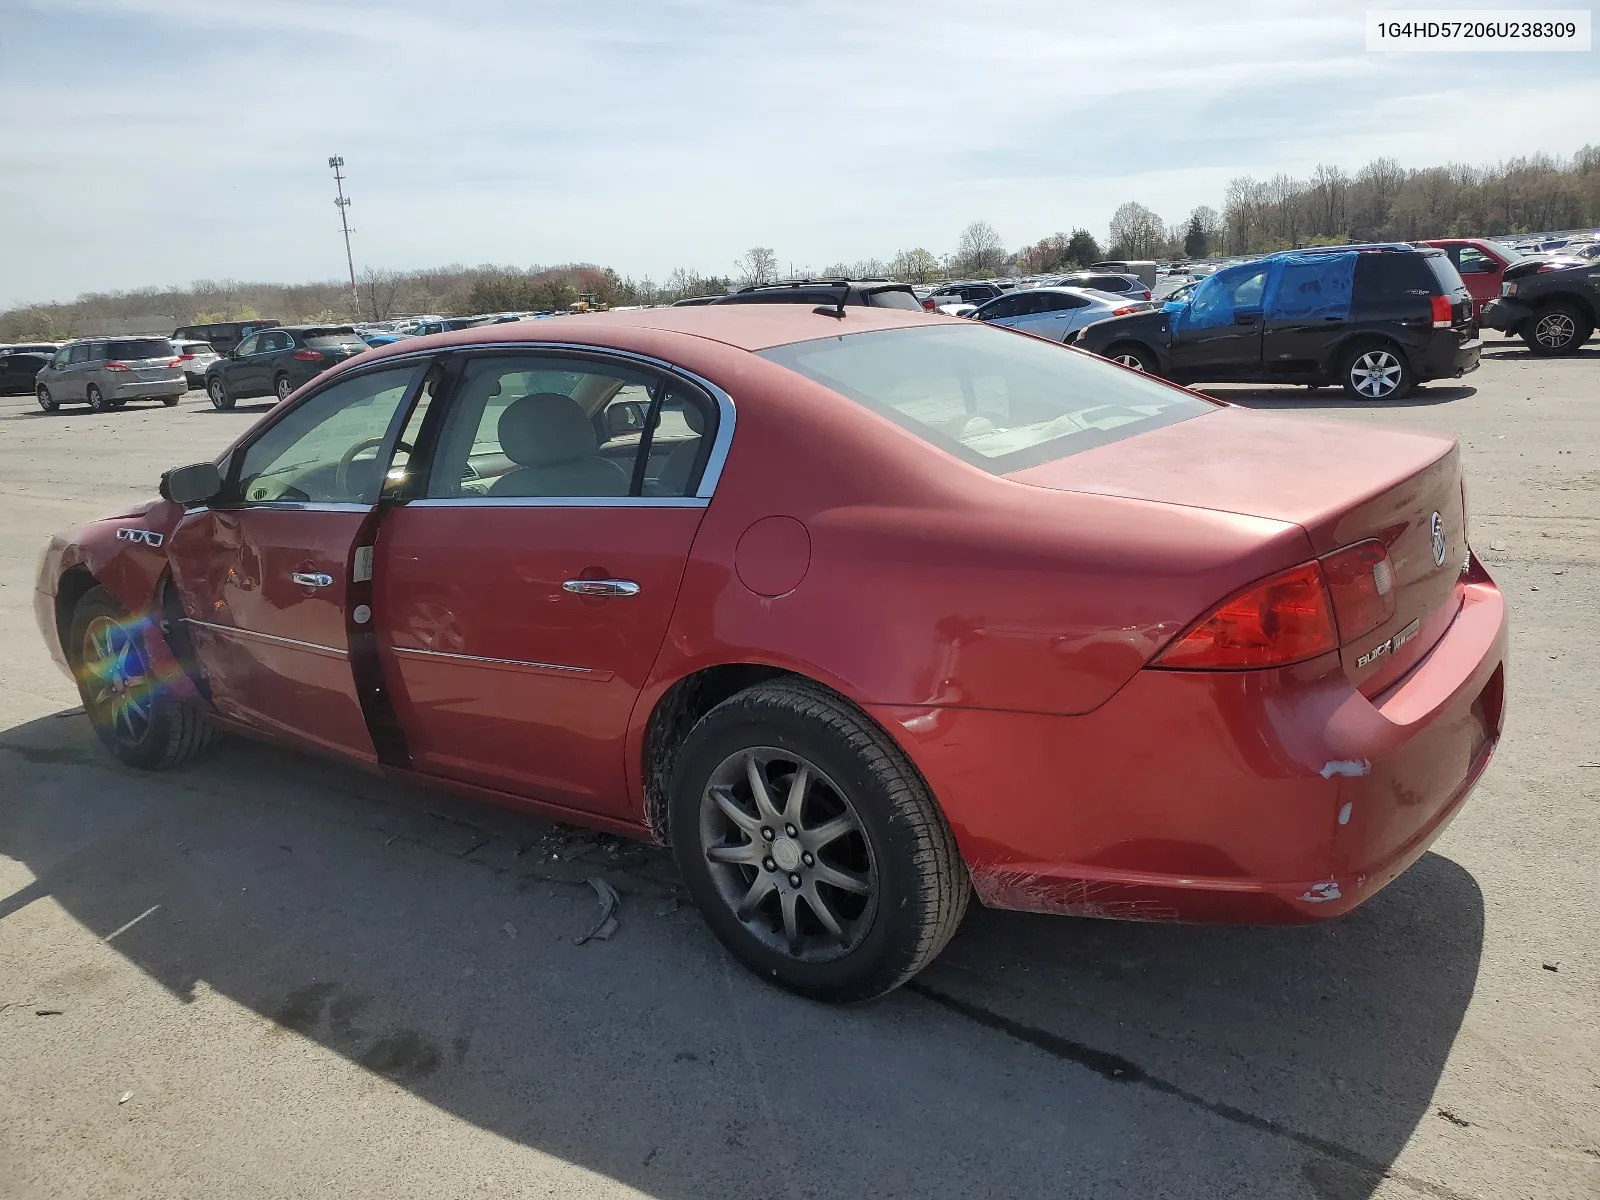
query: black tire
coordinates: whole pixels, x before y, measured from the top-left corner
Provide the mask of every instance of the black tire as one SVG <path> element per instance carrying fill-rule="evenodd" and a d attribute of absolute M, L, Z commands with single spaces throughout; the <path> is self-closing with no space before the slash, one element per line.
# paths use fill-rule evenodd
<path fill-rule="evenodd" d="M 202 713 L 177 699 L 151 673 L 141 622 L 131 620 L 111 592 L 99 584 L 83 595 L 73 612 L 67 646 L 86 711 L 98 736 L 110 751 L 125 764 L 145 770 L 167 769 L 188 761 L 207 749 L 215 739 L 215 728 Z M 120 670 L 109 665 L 114 661 L 128 665 Z"/>
<path fill-rule="evenodd" d="M 36 400 L 41 410 L 46 413 L 54 413 L 59 411 L 59 405 L 45 385 L 38 385 L 36 389 Z"/>
<path fill-rule="evenodd" d="M 206 387 L 208 397 L 213 407 L 219 411 L 227 411 L 234 408 L 236 401 L 225 381 L 220 375 L 209 377 Z"/>
<path fill-rule="evenodd" d="M 1586 315 L 1574 305 L 1565 301 L 1554 301 L 1541 306 L 1524 324 L 1520 332 L 1525 345 L 1535 355 L 1543 357 L 1564 356 L 1576 352 L 1593 333 L 1593 324 Z"/>
<path fill-rule="evenodd" d="M 1339 379 L 1347 395 L 1354 399 L 1372 401 L 1384 401 L 1400 399 L 1409 394 L 1415 385 L 1415 378 L 1405 354 L 1399 347 L 1389 342 L 1373 340 L 1359 343 L 1347 350 L 1341 361 Z"/>
<path fill-rule="evenodd" d="M 897 746 L 860 711 L 816 684 L 777 679 L 740 692 L 711 709 L 688 733 L 678 753 L 670 787 L 669 824 L 677 862 L 691 896 L 719 941 L 753 972 L 805 997 L 832 1003 L 864 1002 L 896 988 L 929 964 L 956 932 L 970 899 L 970 883 L 952 834 L 926 784 Z M 711 836 L 707 827 L 729 813 L 709 791 L 715 778 L 737 778 L 753 768 L 771 785 L 771 796 L 792 785 L 801 762 L 812 771 L 793 809 L 801 830 L 774 830 L 776 839 L 746 828 L 738 845 Z M 784 931 L 783 910 L 800 914 L 794 925 L 810 924 L 800 945 Z M 759 883 L 768 887 L 746 917 L 739 914 L 733 896 L 754 897 Z M 812 899 L 820 895 L 843 936 L 829 934 Z M 744 823 L 764 821 L 755 802 L 736 799 Z M 710 853 L 753 851 L 752 862 L 710 861 Z M 861 897 L 834 886 L 833 878 L 868 884 Z M 849 831 L 822 838 L 824 828 L 838 828 L 842 819 Z M 792 862 L 780 868 L 772 860 L 780 852 Z M 758 754 L 771 760 L 751 768 Z M 804 850 L 804 866 L 792 860 Z"/>
<path fill-rule="evenodd" d="M 106 399 L 102 390 L 96 384 L 89 384 L 86 393 L 86 397 L 89 407 L 96 412 L 106 412 L 111 410 L 114 406 Z"/>
<path fill-rule="evenodd" d="M 166 396 L 162 397 L 162 404 L 167 407 L 177 407 L 183 397 L 174 395 L 175 396 Z"/>
<path fill-rule="evenodd" d="M 1153 375 L 1159 374 L 1155 357 L 1147 348 L 1137 343 L 1123 342 L 1108 347 L 1104 354 L 1106 358 L 1130 369 Z"/>
<path fill-rule="evenodd" d="M 287 376 L 280 374 L 274 379 L 274 393 L 279 403 L 283 402 L 294 391 L 293 386 Z"/>

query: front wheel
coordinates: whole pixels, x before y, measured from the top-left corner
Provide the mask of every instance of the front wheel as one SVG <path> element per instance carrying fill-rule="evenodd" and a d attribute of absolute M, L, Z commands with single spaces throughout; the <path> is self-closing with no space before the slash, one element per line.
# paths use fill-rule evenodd
<path fill-rule="evenodd" d="M 106 747 L 124 763 L 148 771 L 173 767 L 201 753 L 214 741 L 215 729 L 203 715 L 174 697 L 154 672 L 145 638 L 148 619 L 131 619 L 107 588 L 95 585 L 82 597 L 74 611 L 69 646 L 74 657 L 79 690 L 90 722 Z"/>
<path fill-rule="evenodd" d="M 46 385 L 38 385 L 36 389 L 36 399 L 41 411 L 48 413 L 58 412 L 59 406 Z"/>
<path fill-rule="evenodd" d="M 695 725 L 680 748 L 671 786 L 670 826 L 676 858 L 688 889 L 717 938 L 753 972 L 812 999 L 838 1003 L 868 1000 L 901 985 L 932 961 L 954 933 L 966 909 L 971 889 L 952 834 L 924 782 L 894 743 L 857 710 L 822 688 L 803 682 L 776 681 L 751 687 L 716 706 Z"/>
<path fill-rule="evenodd" d="M 1411 371 L 1403 355 L 1392 346 L 1378 345 L 1357 346 L 1346 356 L 1341 371 L 1341 382 L 1346 392 L 1354 398 L 1369 400 L 1388 400 L 1402 398 L 1411 391 L 1414 381 Z"/>
<path fill-rule="evenodd" d="M 1144 347 L 1134 343 L 1122 343 L 1109 348 L 1106 353 L 1107 358 L 1129 369 L 1149 374 L 1157 374 L 1157 365 L 1153 355 Z"/>
<path fill-rule="evenodd" d="M 1576 306 L 1558 300 L 1542 307 L 1524 324 L 1521 334 L 1525 344 L 1532 353 L 1539 356 L 1564 356 L 1575 352 L 1588 338 L 1592 332 L 1592 326 L 1585 315 Z"/>
<path fill-rule="evenodd" d="M 232 410 L 236 401 L 221 376 L 213 376 L 207 382 L 207 394 L 214 408 L 219 411 Z"/>

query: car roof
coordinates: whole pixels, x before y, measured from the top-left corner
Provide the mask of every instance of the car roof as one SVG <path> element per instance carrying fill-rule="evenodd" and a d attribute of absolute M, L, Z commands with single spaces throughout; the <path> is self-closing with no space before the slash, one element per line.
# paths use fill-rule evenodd
<path fill-rule="evenodd" d="M 416 353 L 420 350 L 486 343 L 568 343 L 578 346 L 630 348 L 643 334 L 658 333 L 714 341 L 742 350 L 758 351 L 785 344 L 876 330 L 954 323 L 966 327 L 965 321 L 907 309 L 849 306 L 844 317 L 819 315 L 812 306 L 801 304 L 727 304 L 721 305 L 672 306 L 601 313 L 567 315 L 536 321 L 476 327 L 420 337 L 369 351 L 374 357 Z"/>

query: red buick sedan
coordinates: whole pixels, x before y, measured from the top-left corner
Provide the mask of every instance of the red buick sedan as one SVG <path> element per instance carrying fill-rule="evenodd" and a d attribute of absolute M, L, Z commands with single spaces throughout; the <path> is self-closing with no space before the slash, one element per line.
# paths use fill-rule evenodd
<path fill-rule="evenodd" d="M 928 964 L 957 928 L 971 892 L 996 908 L 1135 919 L 1297 922 L 1339 915 L 1369 897 L 1425 852 L 1483 771 L 1502 728 L 1507 622 L 1501 594 L 1468 547 L 1459 454 L 1450 438 L 1244 411 L 1055 344 L 973 322 L 888 309 L 755 305 L 648 310 L 479 328 L 399 343 L 343 363 L 274 408 L 218 460 L 168 471 L 158 500 L 55 536 L 42 560 L 37 621 L 110 751 L 138 768 L 173 767 L 206 747 L 217 728 L 281 739 L 393 774 L 672 846 L 687 886 L 718 938 L 755 971 L 805 995 L 842 1002 L 882 994 Z"/>

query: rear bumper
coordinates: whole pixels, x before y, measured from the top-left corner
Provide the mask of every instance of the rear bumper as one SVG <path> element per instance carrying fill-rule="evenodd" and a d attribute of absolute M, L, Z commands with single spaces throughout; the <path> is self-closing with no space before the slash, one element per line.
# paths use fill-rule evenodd
<path fill-rule="evenodd" d="M 1425 659 L 1388 691 L 1369 700 L 1324 659 L 1276 671 L 1226 673 L 1143 671 L 1103 708 L 1076 718 L 935 708 L 874 708 L 874 713 L 906 749 L 940 797 L 980 898 L 991 907 L 1123 919 L 1295 923 L 1334 917 L 1364 902 L 1418 859 L 1457 813 L 1490 759 L 1502 727 L 1507 624 L 1501 593 L 1475 561 L 1459 615 Z"/>
<path fill-rule="evenodd" d="M 188 390 L 188 383 L 186 378 L 181 377 L 176 379 L 154 380 L 135 380 L 111 384 L 107 390 L 110 396 L 115 399 L 133 399 L 147 397 L 182 395 Z"/>
<path fill-rule="evenodd" d="M 1490 300 L 1483 306 L 1481 317 L 1483 324 L 1505 333 L 1515 333 L 1532 314 L 1532 309 L 1525 304 L 1505 298 Z"/>
<path fill-rule="evenodd" d="M 1418 380 L 1428 380 L 1459 377 L 1477 369 L 1480 364 L 1482 344 L 1474 329 L 1438 329 L 1413 364 Z"/>

